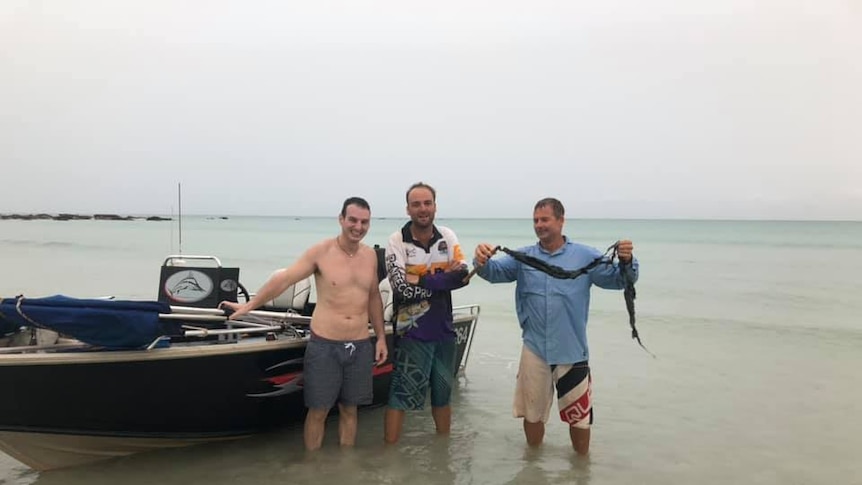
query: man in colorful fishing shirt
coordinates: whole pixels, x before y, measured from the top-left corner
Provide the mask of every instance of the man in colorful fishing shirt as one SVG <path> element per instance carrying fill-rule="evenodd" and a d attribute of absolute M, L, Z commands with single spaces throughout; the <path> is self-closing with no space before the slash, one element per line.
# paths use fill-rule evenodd
<path fill-rule="evenodd" d="M 433 417 L 438 434 L 448 434 L 451 426 L 451 410 L 450 401 L 455 372 L 456 334 L 453 328 L 452 302 L 451 291 L 466 285 L 467 263 L 454 232 L 446 227 L 433 225 L 436 212 L 436 191 L 429 185 L 419 182 L 411 186 L 406 193 L 407 212 L 411 220 L 390 236 L 386 252 L 386 268 L 393 294 L 397 335 L 394 354 L 394 367 L 384 425 L 384 438 L 387 443 L 396 443 L 400 436 L 406 411 L 422 409 L 429 391 Z"/>

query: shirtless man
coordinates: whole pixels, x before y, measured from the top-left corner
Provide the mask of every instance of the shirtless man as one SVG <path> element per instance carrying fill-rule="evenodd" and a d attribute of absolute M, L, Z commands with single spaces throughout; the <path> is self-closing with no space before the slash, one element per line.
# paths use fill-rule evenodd
<path fill-rule="evenodd" d="M 375 251 L 361 242 L 370 227 L 370 206 L 363 198 L 352 197 L 345 200 L 338 219 L 342 230 L 335 238 L 326 239 L 310 247 L 292 266 L 276 271 L 249 302 L 242 304 L 222 302 L 220 307 L 235 310 L 230 318 L 235 319 L 259 307 L 282 293 L 291 285 L 314 274 L 317 294 L 317 301 L 311 320 L 311 336 L 305 353 L 304 366 L 304 396 L 307 413 L 304 428 L 305 449 L 314 450 L 321 448 L 327 415 L 339 396 L 339 437 L 341 446 L 353 446 L 357 429 L 357 406 L 372 403 L 372 366 L 384 363 L 388 354 L 384 330 L 383 309 L 377 278 L 377 257 Z M 377 337 L 376 348 L 372 348 L 368 330 L 369 320 Z"/>

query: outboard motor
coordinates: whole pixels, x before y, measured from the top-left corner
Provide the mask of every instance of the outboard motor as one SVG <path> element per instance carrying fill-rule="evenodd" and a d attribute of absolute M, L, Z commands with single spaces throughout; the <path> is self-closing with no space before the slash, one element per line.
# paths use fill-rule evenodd
<path fill-rule="evenodd" d="M 381 247 L 377 244 L 374 244 L 374 249 L 377 256 L 377 265 L 378 283 L 384 279 L 387 278 L 387 274 L 385 262 L 385 248 Z"/>

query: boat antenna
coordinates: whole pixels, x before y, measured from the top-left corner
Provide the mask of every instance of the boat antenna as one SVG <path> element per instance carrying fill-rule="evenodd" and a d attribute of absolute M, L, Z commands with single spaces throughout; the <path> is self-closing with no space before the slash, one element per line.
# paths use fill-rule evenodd
<path fill-rule="evenodd" d="M 174 243 L 173 239 L 174 235 L 174 228 L 173 230 L 174 224 L 174 208 L 172 204 L 170 207 L 170 252 L 173 253 L 174 251 Z"/>
<path fill-rule="evenodd" d="M 178 254 L 181 255 L 182 253 L 182 208 L 181 187 L 181 183 L 178 183 L 178 218 L 179 224 L 178 222 L 179 240 L 179 250 Z"/>

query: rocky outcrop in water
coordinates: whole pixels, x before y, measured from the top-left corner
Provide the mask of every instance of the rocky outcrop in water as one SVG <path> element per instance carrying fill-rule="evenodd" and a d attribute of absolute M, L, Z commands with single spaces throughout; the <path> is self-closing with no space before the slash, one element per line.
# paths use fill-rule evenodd
<path fill-rule="evenodd" d="M 66 213 L 52 214 L 41 213 L 35 214 L 14 214 L 0 214 L 0 220 L 54 220 L 59 221 L 82 220 L 126 221 L 136 220 L 159 221 L 171 221 L 173 218 L 158 216 L 141 217 L 133 216 L 123 216 L 116 214 L 102 214 L 86 215 Z"/>
<path fill-rule="evenodd" d="M 116 214 L 96 214 L 92 217 L 96 220 L 111 220 L 115 221 L 124 220 L 134 220 L 135 218 L 128 216 L 120 216 Z"/>

